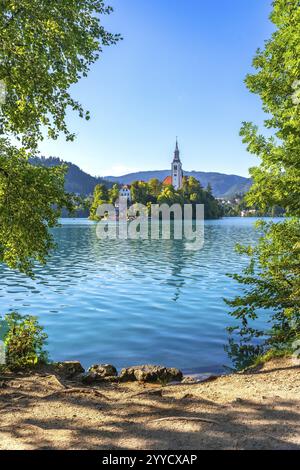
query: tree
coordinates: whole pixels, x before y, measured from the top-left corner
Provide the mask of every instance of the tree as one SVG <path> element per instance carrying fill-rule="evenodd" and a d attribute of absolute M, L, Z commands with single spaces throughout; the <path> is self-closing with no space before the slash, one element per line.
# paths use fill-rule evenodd
<path fill-rule="evenodd" d="M 48 229 L 57 225 L 57 220 L 63 207 L 71 207 L 71 201 L 69 195 L 64 193 L 64 182 L 65 166 L 49 168 L 37 167 L 29 164 L 25 151 L 14 148 L 5 139 L 0 139 L 0 262 L 6 263 L 10 268 L 17 269 L 24 273 L 32 275 L 32 268 L 35 260 L 41 263 L 45 263 L 47 254 L 54 245 Z"/>
<path fill-rule="evenodd" d="M 148 185 L 146 182 L 140 181 L 136 181 L 132 183 L 131 188 L 132 201 L 135 203 L 140 203 L 146 205 L 149 201 L 148 189 Z"/>
<path fill-rule="evenodd" d="M 212 194 L 212 190 L 209 186 L 208 189 L 203 191 L 203 200 L 205 212 L 205 218 L 210 219 L 215 219 L 219 218 L 223 216 L 223 210 L 221 206 L 217 200 L 216 200 Z"/>
<path fill-rule="evenodd" d="M 212 195 L 213 192 L 212 187 L 210 183 L 208 183 L 206 188 L 206 192 L 210 195 Z"/>
<path fill-rule="evenodd" d="M 162 190 L 160 194 L 157 199 L 158 204 L 169 204 L 167 205 L 171 206 L 174 204 L 178 204 L 183 205 L 184 201 L 180 193 L 176 191 L 172 185 L 166 185 Z"/>
<path fill-rule="evenodd" d="M 82 77 L 86 77 L 90 67 L 98 58 L 104 46 L 115 44 L 121 37 L 107 32 L 100 22 L 100 15 L 108 14 L 113 10 L 105 5 L 104 0 L 58 0 L 54 1 L 44 0 L 2 0 L 0 6 L 0 78 L 6 85 L 6 101 L 0 111 L 0 122 L 3 132 L 12 133 L 22 140 L 23 145 L 29 148 L 35 148 L 38 140 L 43 139 L 42 128 L 46 129 L 50 138 L 56 138 L 60 132 L 64 133 L 68 140 L 74 140 L 74 135 L 67 129 L 66 114 L 68 107 L 78 112 L 80 116 L 89 119 L 89 113 L 85 113 L 80 103 L 73 99 L 68 89 Z"/>
<path fill-rule="evenodd" d="M 300 211 L 300 91 L 299 72 L 300 42 L 300 6 L 298 0 L 274 0 L 271 19 L 277 28 L 263 50 L 259 50 L 253 62 L 256 72 L 246 77 L 246 83 L 251 92 L 258 94 L 262 98 L 263 109 L 268 115 L 265 124 L 266 128 L 273 129 L 273 136 L 269 137 L 259 134 L 258 128 L 251 123 L 244 123 L 241 132 L 249 151 L 259 157 L 261 161 L 260 166 L 250 170 L 253 181 L 253 185 L 247 196 L 247 203 L 256 205 L 263 211 L 270 207 L 280 206 L 290 218 L 281 223 L 258 224 L 258 229 L 263 230 L 258 244 L 254 247 L 238 247 L 239 251 L 249 256 L 251 262 L 241 275 L 232 275 L 236 280 L 244 286 L 244 295 L 226 302 L 233 308 L 232 315 L 241 322 L 240 326 L 229 329 L 233 335 L 230 341 L 229 352 L 236 365 L 241 367 L 250 364 L 259 355 L 292 351 L 295 343 L 300 337 L 300 223 L 299 219 Z M 265 311 L 269 326 L 265 329 L 256 329 L 252 322 Z M 238 341 L 235 333 L 239 334 Z"/>
<path fill-rule="evenodd" d="M 159 195 L 162 189 L 162 184 L 157 178 L 153 178 L 148 181 L 148 191 L 150 198 L 154 198 L 152 202 L 157 200 L 157 198 Z"/>
<path fill-rule="evenodd" d="M 114 184 L 112 188 L 109 191 L 109 198 L 110 202 L 114 204 L 119 197 L 119 188 L 118 184 Z"/>
<path fill-rule="evenodd" d="M 249 203 L 258 203 L 263 209 L 277 205 L 286 209 L 288 215 L 300 216 L 300 166 L 299 159 L 300 137 L 300 93 L 299 68 L 300 46 L 300 8 L 298 0 L 275 0 L 273 4 L 271 19 L 277 28 L 271 39 L 267 41 L 264 51 L 259 50 L 253 62 L 257 73 L 250 75 L 246 78 L 246 83 L 250 91 L 259 95 L 262 100 L 263 110 L 271 116 L 265 122 L 267 129 L 275 129 L 275 136 L 270 138 L 260 135 L 257 127 L 250 123 L 244 123 L 241 133 L 249 151 L 262 159 L 259 167 L 252 168 L 250 172 L 253 179 L 253 185 L 248 196 Z"/>
<path fill-rule="evenodd" d="M 182 186 L 181 193 L 184 199 L 185 203 L 193 205 L 193 215 L 195 218 L 196 212 L 196 204 L 204 204 L 204 214 L 206 219 L 212 219 L 221 217 L 223 213 L 221 207 L 218 202 L 214 197 L 212 193 L 212 189 L 210 185 L 204 190 L 200 182 L 196 178 L 192 177 L 188 178 L 184 177 Z"/>
<path fill-rule="evenodd" d="M 46 364 L 48 360 L 48 355 L 44 348 L 48 336 L 44 333 L 44 329 L 40 326 L 36 317 L 30 315 L 22 316 L 15 312 L 5 315 L 4 322 L 3 321 L 6 331 L 3 337 L 6 353 L 6 363 L 3 369 L 16 370 L 20 370 L 31 369 L 35 366 L 39 365 Z"/>
<path fill-rule="evenodd" d="M 33 267 L 35 262 L 45 262 L 50 251 L 54 245 L 49 229 L 57 225 L 62 207 L 72 208 L 72 197 L 64 192 L 64 176 L 67 168 L 63 166 L 54 168 L 34 167 L 29 163 L 27 151 L 36 149 L 45 129 L 49 137 L 55 139 L 61 131 L 69 141 L 75 136 L 67 129 L 66 114 L 68 107 L 78 112 L 81 117 L 89 118 L 89 114 L 84 112 L 82 106 L 70 95 L 70 87 L 87 74 L 92 63 L 96 61 L 102 51 L 102 47 L 116 43 L 120 37 L 107 32 L 100 22 L 101 14 L 110 14 L 111 8 L 105 6 L 104 0 L 2 0 L 0 6 L 0 81 L 6 85 L 6 101 L 0 108 L 0 131 L 3 136 L 0 140 L 0 262 L 33 276 Z M 20 150 L 12 146 L 6 138 L 5 134 L 18 138 L 23 146 Z"/>
<path fill-rule="evenodd" d="M 97 210 L 99 206 L 105 203 L 108 203 L 109 199 L 109 193 L 107 187 L 103 184 L 99 184 L 95 186 L 95 188 L 93 198 L 93 200 L 90 211 L 90 217 L 88 217 L 92 220 L 99 220 L 99 218 L 97 215 Z"/>

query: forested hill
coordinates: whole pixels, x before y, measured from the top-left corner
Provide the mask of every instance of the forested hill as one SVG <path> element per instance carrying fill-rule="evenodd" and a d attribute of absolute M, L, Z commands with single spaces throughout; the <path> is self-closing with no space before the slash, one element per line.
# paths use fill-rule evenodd
<path fill-rule="evenodd" d="M 170 175 L 170 170 L 150 171 L 143 171 L 116 177 L 115 176 L 101 177 L 94 177 L 83 171 L 76 165 L 70 162 L 66 162 L 58 158 L 54 157 L 44 158 L 46 157 L 32 157 L 31 162 L 36 165 L 42 165 L 47 167 L 64 164 L 68 165 L 68 170 L 66 178 L 66 191 L 82 195 L 87 195 L 92 194 L 96 185 L 100 183 L 105 183 L 107 187 L 111 187 L 113 183 L 118 183 L 129 184 L 137 180 L 141 180 L 147 182 L 152 178 L 156 178 L 162 181 L 166 176 Z M 249 188 L 251 184 L 251 180 L 247 178 L 235 175 L 228 175 L 220 173 L 191 171 L 193 172 L 183 172 L 187 176 L 192 176 L 199 180 L 202 186 L 205 187 L 210 183 L 215 197 L 229 197 L 239 193 L 245 193 Z"/>
<path fill-rule="evenodd" d="M 93 194 L 94 189 L 97 184 L 105 183 L 107 187 L 111 187 L 113 183 L 107 181 L 100 177 L 94 177 L 86 173 L 82 170 L 76 165 L 70 162 L 66 162 L 56 157 L 51 157 L 47 158 L 43 157 L 32 157 L 30 160 L 32 164 L 37 165 L 41 165 L 49 167 L 65 164 L 68 166 L 68 171 L 66 177 L 66 181 L 65 188 L 67 192 L 83 195 L 83 196 Z"/>
<path fill-rule="evenodd" d="M 229 197 L 239 193 L 244 193 L 248 191 L 251 185 L 251 179 L 235 175 L 230 175 L 212 172 L 189 171 L 184 171 L 184 176 L 192 176 L 198 180 L 205 189 L 209 183 L 212 187 L 213 193 L 215 197 Z M 104 177 L 109 181 L 126 184 L 129 184 L 136 180 L 141 180 L 147 182 L 152 178 L 156 178 L 162 181 L 166 176 L 170 175 L 170 170 L 163 170 L 159 171 L 145 171 L 133 173 L 117 177 L 111 176 Z"/>

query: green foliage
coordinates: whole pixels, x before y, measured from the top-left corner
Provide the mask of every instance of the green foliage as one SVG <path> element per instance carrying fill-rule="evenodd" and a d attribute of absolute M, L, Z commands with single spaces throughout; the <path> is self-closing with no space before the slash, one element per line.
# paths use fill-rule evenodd
<path fill-rule="evenodd" d="M 149 198 L 148 183 L 141 181 L 136 181 L 131 184 L 131 188 L 132 202 L 134 203 L 138 203 L 146 205 L 149 201 L 150 202 Z"/>
<path fill-rule="evenodd" d="M 167 204 L 171 206 L 174 204 L 179 204 L 182 206 L 185 204 L 191 204 L 195 207 L 198 204 L 205 204 L 205 217 L 208 219 L 221 217 L 223 214 L 222 208 L 212 194 L 211 186 L 204 190 L 198 180 L 193 177 L 183 179 L 183 188 L 176 191 L 172 185 L 168 185 L 164 186 L 158 179 L 154 178 L 149 180 L 149 182 L 139 181 L 134 181 L 131 185 L 131 195 L 133 203 L 139 203 L 147 206 L 150 212 L 151 204 Z M 109 202 L 114 204 L 119 195 L 119 189 L 118 185 L 114 185 L 112 189 L 107 189 L 106 185 L 101 184 L 95 187 L 93 201 L 90 212 L 90 220 L 98 220 L 96 213 L 97 209 L 100 204 Z"/>
<path fill-rule="evenodd" d="M 220 218 L 223 214 L 222 208 L 218 202 L 212 194 L 212 189 L 210 184 L 205 191 L 200 183 L 196 178 L 192 177 L 187 178 L 185 176 L 183 179 L 183 186 L 180 192 L 183 198 L 184 204 L 191 204 L 195 206 L 197 204 L 204 204 L 204 214 L 206 219 L 215 219 Z"/>
<path fill-rule="evenodd" d="M 98 216 L 97 215 L 97 210 L 100 205 L 105 203 L 109 203 L 109 193 L 107 187 L 103 184 L 97 184 L 94 190 L 93 201 L 90 210 L 90 220 L 95 220 L 95 221 L 99 220 Z"/>
<path fill-rule="evenodd" d="M 100 16 L 111 13 L 112 9 L 105 5 L 104 0 L 1 0 L 0 9 L 0 79 L 5 82 L 7 94 L 5 103 L 0 110 L 0 122 L 3 132 L 13 134 L 22 140 L 23 145 L 30 148 L 35 148 L 38 140 L 42 139 L 42 127 L 46 128 L 49 138 L 57 138 L 62 131 L 70 141 L 75 137 L 67 128 L 66 119 L 66 112 L 69 107 L 78 112 L 80 116 L 89 119 L 89 112 L 85 113 L 80 103 L 73 99 L 69 92 L 70 86 L 78 82 L 81 77 L 86 77 L 90 67 L 98 58 L 104 46 L 115 44 L 121 37 L 107 32 L 100 21 Z"/>
<path fill-rule="evenodd" d="M 148 181 L 148 190 L 149 196 L 153 198 L 153 201 L 150 202 L 155 202 L 157 199 L 162 190 L 162 184 L 157 178 L 153 178 Z"/>
<path fill-rule="evenodd" d="M 30 164 L 24 150 L 19 150 L 9 144 L 7 140 L 0 138 L 0 262 L 6 263 L 11 268 L 32 276 L 32 269 L 35 261 L 45 263 L 49 252 L 53 247 L 53 241 L 48 228 L 56 227 L 62 206 L 71 209 L 72 205 L 70 196 L 64 192 L 64 182 L 65 166 L 49 168 L 37 167 Z"/>
<path fill-rule="evenodd" d="M 294 352 L 293 350 L 289 349 L 283 349 L 279 350 L 275 349 L 269 349 L 265 354 L 256 357 L 254 362 L 253 363 L 253 367 L 256 367 L 264 364 L 273 359 L 284 358 L 290 357 L 292 352 Z"/>
<path fill-rule="evenodd" d="M 179 204 L 183 205 L 184 201 L 183 197 L 182 196 L 179 191 L 176 191 L 172 185 L 166 185 L 162 190 L 157 199 L 158 204 L 167 204 L 170 206 L 174 204 Z"/>
<path fill-rule="evenodd" d="M 56 226 L 63 207 L 71 210 L 73 202 L 69 195 L 64 193 L 64 179 L 67 167 L 63 166 L 48 168 L 31 165 L 25 150 L 35 150 L 45 130 L 50 138 L 56 139 L 61 131 L 69 141 L 75 137 L 68 129 L 66 123 L 66 114 L 68 107 L 78 112 L 80 116 L 89 119 L 89 114 L 84 112 L 80 104 L 72 98 L 68 89 L 82 77 L 86 77 L 90 67 L 96 60 L 102 51 L 102 47 L 116 43 L 120 37 L 107 32 L 100 22 L 101 15 L 110 13 L 112 8 L 105 6 L 104 0 L 2 0 L 0 4 L 0 80 L 6 85 L 6 101 L 0 108 L 0 132 L 4 135 L 14 136 L 22 142 L 23 149 L 19 150 L 12 146 L 4 137 L 0 139 L 0 260 L 12 268 L 33 276 L 32 268 L 35 262 L 44 263 L 54 243 L 48 229 Z"/>
<path fill-rule="evenodd" d="M 109 198 L 111 203 L 114 204 L 119 197 L 119 188 L 118 184 L 114 184 L 112 188 L 110 189 L 109 194 Z"/>
<path fill-rule="evenodd" d="M 280 223 L 270 223 L 260 222 L 257 227 L 263 232 L 256 247 L 236 247 L 240 253 L 249 257 L 250 261 L 249 265 L 241 275 L 235 274 L 231 276 L 239 283 L 244 286 L 244 294 L 232 300 L 225 300 L 232 309 L 231 315 L 240 321 L 240 325 L 228 329 L 233 334 L 238 331 L 240 339 L 238 344 L 234 335 L 230 342 L 229 353 L 238 368 L 250 365 L 258 356 L 263 355 L 269 350 L 292 350 L 292 344 L 300 338 L 300 219 L 290 219 Z M 254 321 L 264 313 L 269 327 L 262 330 L 254 328 Z"/>
<path fill-rule="evenodd" d="M 251 204 L 256 203 L 262 208 L 277 206 L 284 207 L 288 215 L 300 216 L 300 167 L 299 160 L 300 138 L 300 8 L 299 0 L 275 0 L 271 18 L 277 29 L 273 34 L 271 39 L 267 42 L 263 51 L 259 50 L 253 62 L 256 72 L 246 78 L 246 83 L 250 91 L 259 95 L 262 101 L 264 111 L 269 115 L 265 123 L 266 128 L 274 130 L 275 136 L 269 138 L 259 134 L 258 128 L 251 123 L 244 123 L 241 133 L 249 151 L 257 156 L 262 160 L 260 166 L 250 170 L 254 183 L 248 195 L 248 200 Z"/>
<path fill-rule="evenodd" d="M 93 192 L 96 185 L 97 184 L 105 183 L 108 187 L 112 187 L 114 185 L 109 181 L 105 180 L 100 177 L 94 177 L 88 174 L 81 170 L 78 166 L 71 162 L 68 162 L 56 157 L 47 157 L 49 158 L 35 156 L 28 159 L 30 163 L 36 166 L 40 166 L 49 167 L 65 165 L 67 168 L 65 179 L 65 190 L 70 193 L 71 193 L 85 197 L 89 197 Z"/>
<path fill-rule="evenodd" d="M 4 341 L 6 352 L 6 364 L 5 366 L 12 370 L 31 368 L 38 365 L 47 363 L 48 358 L 47 354 L 43 349 L 46 343 L 47 335 L 43 332 L 43 328 L 39 324 L 36 317 L 30 316 L 31 315 L 22 316 L 15 312 L 5 315 L 5 321 L 7 325 L 7 331 L 4 336 Z"/>
<path fill-rule="evenodd" d="M 262 51 L 258 51 L 253 63 L 257 72 L 247 77 L 246 82 L 249 89 L 261 97 L 264 111 L 268 113 L 268 118 L 265 122 L 266 128 L 273 129 L 274 137 L 266 137 L 259 134 L 257 127 L 250 123 L 244 123 L 241 133 L 249 151 L 257 155 L 261 161 L 260 167 L 251 169 L 253 185 L 247 196 L 247 203 L 257 205 L 259 209 L 264 210 L 269 207 L 280 206 L 290 218 L 280 223 L 260 224 L 258 228 L 262 231 L 262 235 L 256 247 L 239 247 L 240 252 L 250 258 L 249 266 L 245 269 L 242 275 L 233 275 L 235 279 L 244 286 L 244 295 L 227 302 L 233 309 L 231 313 L 239 322 L 239 326 L 229 329 L 232 334 L 228 350 L 237 367 L 251 364 L 259 357 L 270 352 L 293 351 L 293 342 L 300 338 L 300 223 L 300 166 L 299 162 L 300 148 L 300 83 L 298 83 L 300 67 L 300 6 L 298 0 L 274 0 L 271 18 L 277 29 Z M 263 330 L 255 328 L 255 321 L 264 311 L 270 326 Z M 240 336 L 237 342 L 236 333 Z"/>

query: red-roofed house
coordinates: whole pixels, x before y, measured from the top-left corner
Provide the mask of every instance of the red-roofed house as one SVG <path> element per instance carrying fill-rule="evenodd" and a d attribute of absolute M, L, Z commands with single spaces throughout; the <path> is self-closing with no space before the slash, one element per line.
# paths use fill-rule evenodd
<path fill-rule="evenodd" d="M 172 185 L 172 176 L 168 176 L 163 180 L 162 184 L 166 186 L 168 185 Z"/>

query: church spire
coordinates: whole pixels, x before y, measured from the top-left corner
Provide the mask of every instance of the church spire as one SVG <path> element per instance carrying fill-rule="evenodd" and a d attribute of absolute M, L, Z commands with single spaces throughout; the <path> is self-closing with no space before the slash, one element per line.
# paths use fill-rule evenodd
<path fill-rule="evenodd" d="M 183 175 L 182 166 L 180 158 L 180 153 L 178 143 L 178 139 L 176 136 L 176 143 L 173 162 L 172 163 L 172 184 L 175 189 L 176 190 L 181 189 L 182 185 L 182 179 Z"/>
<path fill-rule="evenodd" d="M 180 161 L 180 153 L 178 145 L 178 139 L 176 136 L 176 145 L 174 155 L 174 161 Z"/>

